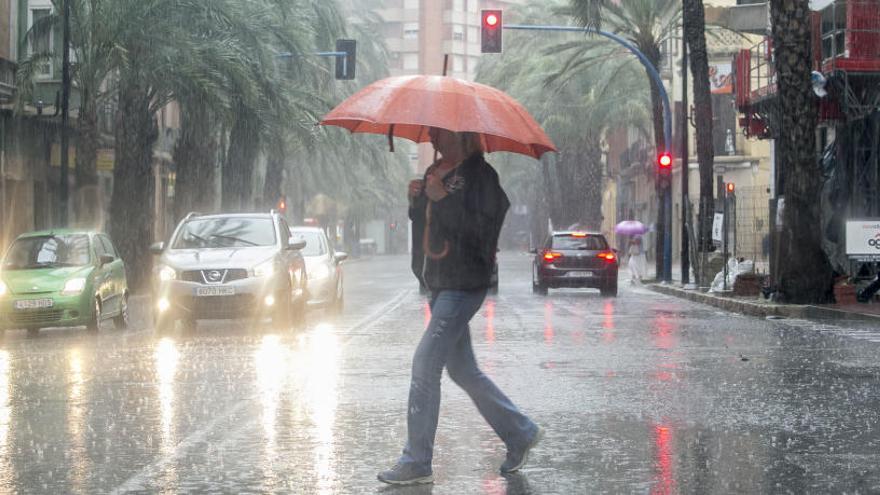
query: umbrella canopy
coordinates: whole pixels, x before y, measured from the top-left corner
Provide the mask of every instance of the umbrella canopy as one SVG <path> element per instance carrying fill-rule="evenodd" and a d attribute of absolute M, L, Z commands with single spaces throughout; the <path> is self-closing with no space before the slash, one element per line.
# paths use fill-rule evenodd
<path fill-rule="evenodd" d="M 556 151 L 554 144 L 524 108 L 510 96 L 496 88 L 446 76 L 421 76 L 391 77 L 372 83 L 341 103 L 322 119 L 321 124 L 339 126 L 354 132 L 374 133 L 405 138 L 419 143 L 430 141 L 428 133 L 431 126 L 457 132 L 472 132 L 480 134 L 482 147 L 485 152 L 508 151 L 539 158 L 546 151 Z"/>
<path fill-rule="evenodd" d="M 632 220 L 628 220 L 618 223 L 615 227 L 615 232 L 619 234 L 630 235 L 640 235 L 646 233 L 648 229 L 645 225 L 638 221 Z"/>

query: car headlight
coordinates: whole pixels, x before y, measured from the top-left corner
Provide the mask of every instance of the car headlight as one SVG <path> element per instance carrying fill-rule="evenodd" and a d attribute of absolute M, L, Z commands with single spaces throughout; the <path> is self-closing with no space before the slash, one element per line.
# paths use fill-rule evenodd
<path fill-rule="evenodd" d="M 330 270 L 328 266 L 324 264 L 319 264 L 314 266 L 307 272 L 308 278 L 317 280 L 318 279 L 322 279 L 330 276 Z"/>
<path fill-rule="evenodd" d="M 61 292 L 62 295 L 76 295 L 80 293 L 84 290 L 86 283 L 86 278 L 75 278 L 67 280 Z"/>
<path fill-rule="evenodd" d="M 168 266 L 163 266 L 159 271 L 159 279 L 162 281 L 169 281 L 177 279 L 177 272 L 172 268 Z"/>
<path fill-rule="evenodd" d="M 254 271 L 254 277 L 269 277 L 273 275 L 275 270 L 274 264 L 274 260 L 270 260 L 255 266 Z"/>
<path fill-rule="evenodd" d="M 4 296 L 7 293 L 8 289 L 6 284 L 1 280 L 0 281 L 0 296 Z"/>

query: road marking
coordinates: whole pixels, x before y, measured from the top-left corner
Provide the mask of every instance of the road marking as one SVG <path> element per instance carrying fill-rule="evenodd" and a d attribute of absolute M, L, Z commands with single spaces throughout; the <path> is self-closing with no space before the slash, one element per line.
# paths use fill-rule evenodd
<path fill-rule="evenodd" d="M 174 447 L 174 451 L 160 458 L 154 462 L 146 466 L 125 481 L 110 493 L 117 494 L 146 490 L 145 482 L 152 480 L 172 463 L 183 457 L 188 451 L 201 442 L 213 431 L 220 422 L 227 420 L 236 414 L 251 402 L 258 399 L 254 397 L 242 400 L 225 414 L 210 421 L 207 425 L 188 436 Z"/>
<path fill-rule="evenodd" d="M 172 463 L 178 460 L 203 441 L 221 423 L 230 419 L 251 403 L 260 399 L 256 395 L 240 401 L 224 414 L 215 418 L 202 428 L 189 435 L 176 445 L 173 451 L 159 458 L 152 463 L 144 467 L 129 478 L 111 492 L 113 495 L 135 491 L 144 491 L 149 481 L 154 479 Z M 413 290 L 403 290 L 390 300 L 345 330 L 348 335 L 339 342 L 341 347 L 347 345 L 356 331 L 366 331 L 378 323 L 386 316 L 398 308 L 407 298 Z M 223 437 L 232 436 L 256 423 L 256 418 L 235 429 L 227 430 Z"/>

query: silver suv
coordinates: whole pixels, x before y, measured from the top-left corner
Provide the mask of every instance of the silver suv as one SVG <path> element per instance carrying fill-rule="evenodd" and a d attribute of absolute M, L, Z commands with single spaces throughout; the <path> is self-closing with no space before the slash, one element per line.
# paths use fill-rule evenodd
<path fill-rule="evenodd" d="M 230 214 L 202 215 L 191 213 L 177 226 L 168 244 L 158 243 L 151 246 L 151 251 L 160 256 L 154 268 L 154 298 L 155 322 L 158 330 L 168 329 L 179 319 L 191 326 L 199 319 L 224 319 L 269 316 L 280 326 L 289 326 L 293 319 L 303 318 L 307 296 L 306 267 L 300 251 L 306 242 L 291 239 L 288 223 L 274 211 L 266 214 Z"/>

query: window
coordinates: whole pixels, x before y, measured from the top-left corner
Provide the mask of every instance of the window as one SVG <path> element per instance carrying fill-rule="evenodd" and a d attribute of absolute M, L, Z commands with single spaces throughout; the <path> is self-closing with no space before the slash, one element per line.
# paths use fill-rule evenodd
<path fill-rule="evenodd" d="M 419 35 L 419 23 L 404 23 L 403 39 L 418 39 Z"/>
<path fill-rule="evenodd" d="M 113 256 L 115 258 L 119 257 L 118 256 L 114 247 L 112 243 L 109 238 L 105 235 L 99 235 L 98 238 L 103 247 L 104 252 L 109 255 Z"/>
<path fill-rule="evenodd" d="M 273 220 L 269 218 L 226 217 L 195 219 L 186 223 L 174 242 L 172 249 L 239 248 L 266 246 L 271 246 L 275 244 L 275 226 Z"/>
<path fill-rule="evenodd" d="M 599 235 L 553 235 L 551 248 L 561 250 L 604 250 L 608 248 L 607 244 L 603 236 Z"/>
<path fill-rule="evenodd" d="M 465 72 L 465 64 L 464 57 L 459 55 L 453 56 L 453 71 L 458 72 Z"/>
<path fill-rule="evenodd" d="M 51 53 L 53 45 L 53 33 L 51 28 L 45 20 L 51 15 L 51 8 L 47 7 L 35 8 L 31 9 L 29 13 L 29 28 L 34 28 L 34 38 L 29 48 L 31 55 L 36 54 L 44 54 Z M 51 61 L 41 61 L 37 68 L 37 77 L 44 78 L 48 78 L 52 77 L 52 65 Z"/>
<path fill-rule="evenodd" d="M 289 246 L 289 240 L 291 236 L 290 233 L 290 227 L 284 219 L 280 219 L 279 224 L 279 230 L 281 233 L 281 238 L 282 246 L 285 248 Z"/>
<path fill-rule="evenodd" d="M 28 237 L 17 240 L 12 246 L 3 264 L 3 270 L 13 270 L 68 266 L 81 266 L 89 264 L 91 260 L 88 235 L 70 235 Z"/>
<path fill-rule="evenodd" d="M 327 247 L 325 242 L 323 233 L 312 231 L 298 231 L 294 230 L 292 233 L 294 238 L 305 241 L 306 245 L 302 251 L 302 256 L 320 256 L 327 253 Z"/>
<path fill-rule="evenodd" d="M 455 41 L 463 41 L 464 39 L 464 28 L 460 26 L 457 26 L 453 28 L 452 39 Z"/>
<path fill-rule="evenodd" d="M 465 11 L 465 1 L 463 0 L 453 0 L 453 11 L 456 12 L 461 12 Z"/>
<path fill-rule="evenodd" d="M 417 70 L 419 66 L 418 55 L 416 54 L 408 53 L 404 54 L 403 61 L 403 70 Z"/>

